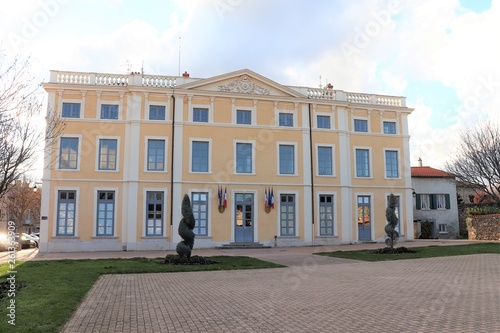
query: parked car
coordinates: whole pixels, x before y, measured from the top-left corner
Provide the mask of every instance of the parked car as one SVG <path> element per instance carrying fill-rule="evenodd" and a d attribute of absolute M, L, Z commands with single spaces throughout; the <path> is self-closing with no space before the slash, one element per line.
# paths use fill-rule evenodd
<path fill-rule="evenodd" d="M 36 247 L 36 245 L 37 243 L 33 240 L 31 236 L 25 233 L 22 233 L 21 236 L 21 247 L 23 248 L 27 248 Z M 17 233 L 15 234 L 16 240 L 16 242 L 19 242 L 19 234 Z"/>
<path fill-rule="evenodd" d="M 38 247 L 39 243 L 39 233 L 33 233 L 29 235 L 35 242 L 36 247 Z"/>

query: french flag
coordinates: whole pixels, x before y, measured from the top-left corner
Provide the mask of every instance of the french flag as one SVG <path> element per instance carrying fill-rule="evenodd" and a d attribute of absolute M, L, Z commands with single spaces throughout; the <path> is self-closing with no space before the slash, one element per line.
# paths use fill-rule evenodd
<path fill-rule="evenodd" d="M 223 207 L 226 208 L 227 206 L 227 186 L 225 187 L 224 198 Z"/>

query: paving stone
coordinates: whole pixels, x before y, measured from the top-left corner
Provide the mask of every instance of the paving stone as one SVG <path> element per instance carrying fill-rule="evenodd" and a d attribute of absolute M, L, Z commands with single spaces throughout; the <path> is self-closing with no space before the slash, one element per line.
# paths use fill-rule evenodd
<path fill-rule="evenodd" d="M 310 332 L 500 332 L 500 255 L 488 254 L 370 263 L 314 256 L 302 249 L 285 251 L 247 252 L 248 255 L 280 262 L 292 263 L 291 267 L 271 269 L 176 273 L 105 275 L 100 277 L 64 328 L 64 332 Z"/>

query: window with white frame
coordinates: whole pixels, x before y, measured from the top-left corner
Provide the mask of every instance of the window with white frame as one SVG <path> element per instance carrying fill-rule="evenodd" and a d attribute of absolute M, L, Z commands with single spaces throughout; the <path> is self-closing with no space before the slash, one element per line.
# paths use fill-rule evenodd
<path fill-rule="evenodd" d="M 296 218 L 295 195 L 291 194 L 281 194 L 280 197 L 280 236 L 295 236 L 296 232 L 296 224 L 295 222 Z"/>
<path fill-rule="evenodd" d="M 57 202 L 57 209 L 56 236 L 75 236 L 76 210 L 76 191 L 72 190 L 61 190 L 57 192 L 58 197 Z"/>
<path fill-rule="evenodd" d="M 100 118 L 103 119 L 118 119 L 118 115 L 119 107 L 118 105 L 106 104 L 102 104 L 101 107 L 101 113 Z"/>
<path fill-rule="evenodd" d="M 396 122 L 392 121 L 384 121 L 383 124 L 383 133 L 386 134 L 396 134 Z"/>
<path fill-rule="evenodd" d="M 445 195 L 443 194 L 436 194 L 436 209 L 446 209 L 446 204 Z"/>
<path fill-rule="evenodd" d="M 59 158 L 59 169 L 78 169 L 78 159 L 79 151 L 78 153 L 79 145 L 79 138 L 71 137 L 61 137 L 60 141 Z"/>
<path fill-rule="evenodd" d="M 191 172 L 209 172 L 209 142 L 205 141 L 192 141 L 191 154 Z"/>
<path fill-rule="evenodd" d="M 115 197 L 115 191 L 97 191 L 97 210 L 96 233 L 97 236 L 114 236 L 114 229 Z"/>
<path fill-rule="evenodd" d="M 79 103 L 68 103 L 64 102 L 62 106 L 62 112 L 61 116 L 65 118 L 80 118 L 80 112 L 81 104 Z"/>
<path fill-rule="evenodd" d="M 429 194 L 419 194 L 418 196 L 420 200 L 420 209 L 425 210 L 429 210 L 430 208 L 430 198 Z"/>
<path fill-rule="evenodd" d="M 295 146 L 293 145 L 279 144 L 279 174 L 284 175 L 290 175 L 295 173 Z"/>
<path fill-rule="evenodd" d="M 398 155 L 398 151 L 390 150 L 385 150 L 385 156 L 386 178 L 399 178 L 399 172 Z"/>
<path fill-rule="evenodd" d="M 252 143 L 236 143 L 236 173 L 252 173 L 253 168 L 252 161 Z"/>
<path fill-rule="evenodd" d="M 324 176 L 333 175 L 333 158 L 332 147 L 328 146 L 318 146 L 317 151 L 318 175 Z"/>
<path fill-rule="evenodd" d="M 161 105 L 150 105 L 149 108 L 149 120 L 165 120 L 166 118 L 166 107 Z"/>
<path fill-rule="evenodd" d="M 354 119 L 354 131 L 357 132 L 368 132 L 368 121 L 364 119 Z"/>
<path fill-rule="evenodd" d="M 322 115 L 317 115 L 317 128 L 327 129 L 331 129 L 330 116 Z"/>
<path fill-rule="evenodd" d="M 334 236 L 334 199 L 333 195 L 319 195 L 319 218 L 320 236 Z"/>
<path fill-rule="evenodd" d="M 356 177 L 370 177 L 370 164 L 369 149 L 355 149 L 355 153 L 356 173 Z"/>
<path fill-rule="evenodd" d="M 279 126 L 289 127 L 293 127 L 293 113 L 285 113 L 281 112 L 283 113 L 279 113 Z"/>
<path fill-rule="evenodd" d="M 209 197 L 208 192 L 193 192 L 191 195 L 191 199 L 193 214 L 196 222 L 193 231 L 197 236 L 208 236 L 208 211 L 209 207 L 208 198 Z"/>
<path fill-rule="evenodd" d="M 99 139 L 99 155 L 98 170 L 117 170 L 117 139 Z"/>
<path fill-rule="evenodd" d="M 249 110 L 236 110 L 236 123 L 239 124 L 245 124 L 250 125 L 252 122 L 252 112 Z"/>
<path fill-rule="evenodd" d="M 146 191 L 146 205 L 147 209 L 146 216 L 146 236 L 163 236 L 164 220 L 164 191 Z"/>
<path fill-rule="evenodd" d="M 147 154 L 147 160 L 148 158 L 147 167 L 147 171 L 165 171 L 165 140 L 153 139 L 148 139 Z"/>
<path fill-rule="evenodd" d="M 209 112 L 208 108 L 193 108 L 193 122 L 203 122 L 207 123 L 209 119 Z"/>
<path fill-rule="evenodd" d="M 439 233 L 447 233 L 447 224 L 439 224 L 438 227 Z"/>

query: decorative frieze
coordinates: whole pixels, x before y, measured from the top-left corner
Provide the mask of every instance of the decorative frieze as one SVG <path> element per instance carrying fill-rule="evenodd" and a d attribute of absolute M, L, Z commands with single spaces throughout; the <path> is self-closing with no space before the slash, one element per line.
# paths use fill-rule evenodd
<path fill-rule="evenodd" d="M 269 95 L 269 90 L 263 87 L 258 85 L 254 82 L 252 80 L 248 75 L 242 75 L 237 79 L 226 85 L 218 85 L 219 91 L 228 92 L 242 93 L 247 94 L 254 94 Z"/>

